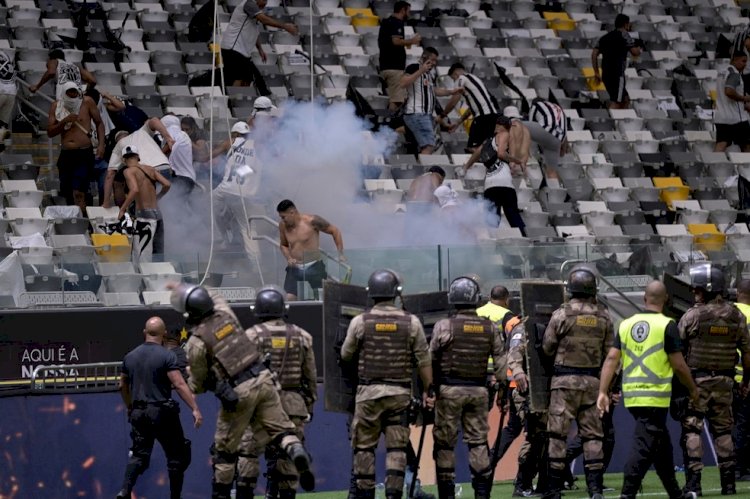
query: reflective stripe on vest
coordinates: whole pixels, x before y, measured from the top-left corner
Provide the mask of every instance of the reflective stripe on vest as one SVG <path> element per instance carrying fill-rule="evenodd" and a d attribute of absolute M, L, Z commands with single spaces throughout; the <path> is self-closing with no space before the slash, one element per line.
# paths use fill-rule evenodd
<path fill-rule="evenodd" d="M 737 383 L 741 383 L 743 379 L 744 373 L 742 363 L 742 353 L 738 348 L 737 353 L 738 357 L 738 361 L 735 370 L 735 380 Z M 750 305 L 742 303 L 735 303 L 736 307 L 742 312 L 745 317 L 747 322 L 750 323 Z"/>
<path fill-rule="evenodd" d="M 625 407 L 669 407 L 671 395 L 673 371 L 667 355 L 664 349 L 666 329 L 671 319 L 661 314 L 649 313 L 641 313 L 622 321 L 619 332 L 623 362 L 623 374 L 622 389 Z"/>

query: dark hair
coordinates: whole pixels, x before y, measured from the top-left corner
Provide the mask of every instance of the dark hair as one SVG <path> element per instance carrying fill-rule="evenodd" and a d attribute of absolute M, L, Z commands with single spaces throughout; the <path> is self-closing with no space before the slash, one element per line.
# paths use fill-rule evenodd
<path fill-rule="evenodd" d="M 741 50 L 736 50 L 732 55 L 732 59 L 736 59 L 742 57 L 746 57 L 747 55 L 745 52 Z"/>
<path fill-rule="evenodd" d="M 615 19 L 615 28 L 618 29 L 625 27 L 630 21 L 630 17 L 624 14 L 618 14 Z"/>
<path fill-rule="evenodd" d="M 498 285 L 493 287 L 490 294 L 490 298 L 494 300 L 506 300 L 509 296 L 509 292 L 506 286 Z"/>
<path fill-rule="evenodd" d="M 48 55 L 49 59 L 52 59 L 65 60 L 65 55 L 63 50 L 58 48 L 57 48 L 50 50 Z"/>
<path fill-rule="evenodd" d="M 192 128 L 199 128 L 197 122 L 192 116 L 186 115 L 181 118 L 181 125 L 186 125 Z"/>
<path fill-rule="evenodd" d="M 94 103 L 98 105 L 100 99 L 100 95 L 99 91 L 94 88 L 90 88 L 86 90 L 85 95 L 93 99 Z"/>
<path fill-rule="evenodd" d="M 295 204 L 290 200 L 286 199 L 283 199 L 277 206 L 277 211 L 278 213 L 282 213 L 288 211 L 289 209 L 296 208 Z"/>
<path fill-rule="evenodd" d="M 446 174 L 445 170 L 439 166 L 433 166 L 429 168 L 428 172 L 433 173 L 435 173 L 445 178 Z"/>
<path fill-rule="evenodd" d="M 458 62 L 460 63 L 455 63 L 452 65 L 450 67 L 447 74 L 451 77 L 455 70 L 465 70 L 465 66 L 462 63 Z"/>
<path fill-rule="evenodd" d="M 433 47 L 425 47 L 423 50 L 423 54 L 426 53 L 433 54 L 436 56 L 440 55 L 439 54 L 437 50 Z"/>
<path fill-rule="evenodd" d="M 397 13 L 405 9 L 410 7 L 410 3 L 407 2 L 403 0 L 400 0 L 396 1 L 393 8 L 393 13 Z"/>
<path fill-rule="evenodd" d="M 503 115 L 498 115 L 496 119 L 496 125 L 499 125 L 507 128 L 511 126 L 512 124 L 511 118 L 507 117 Z"/>

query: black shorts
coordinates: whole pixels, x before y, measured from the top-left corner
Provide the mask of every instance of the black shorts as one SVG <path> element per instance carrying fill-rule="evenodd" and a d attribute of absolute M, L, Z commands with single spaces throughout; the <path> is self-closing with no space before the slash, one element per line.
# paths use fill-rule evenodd
<path fill-rule="evenodd" d="M 303 269 L 296 266 L 287 266 L 284 284 L 284 289 L 288 294 L 298 295 L 297 283 L 301 282 L 308 282 L 315 293 L 322 287 L 322 282 L 327 276 L 326 267 L 322 260 L 318 260 L 310 266 Z"/>
<path fill-rule="evenodd" d="M 482 115 L 474 118 L 470 127 L 469 136 L 467 144 L 467 148 L 474 148 L 482 144 L 486 140 L 494 135 L 496 125 L 497 115 L 495 114 L 490 114 L 486 115 Z"/>
<path fill-rule="evenodd" d="M 59 171 L 60 187 L 61 194 L 72 204 L 71 200 L 73 191 L 83 192 L 87 192 L 89 188 L 89 184 L 94 177 L 95 159 L 93 147 L 89 147 L 82 149 L 62 149 L 58 158 L 57 165 Z"/>
<path fill-rule="evenodd" d="M 750 141 L 750 122 L 746 121 L 734 124 L 716 124 L 716 143 L 726 142 L 728 147 L 735 144 L 742 148 L 744 148 Z"/>
<path fill-rule="evenodd" d="M 604 75 L 603 73 L 602 79 L 608 94 L 611 102 L 621 103 L 629 98 L 626 88 L 624 74 Z"/>

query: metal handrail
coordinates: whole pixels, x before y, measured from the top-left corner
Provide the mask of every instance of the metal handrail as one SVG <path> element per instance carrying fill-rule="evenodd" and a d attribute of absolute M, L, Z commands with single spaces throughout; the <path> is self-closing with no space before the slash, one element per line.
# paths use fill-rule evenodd
<path fill-rule="evenodd" d="M 44 391 L 65 392 L 96 392 L 116 390 L 119 386 L 122 362 L 110 362 L 71 364 L 45 365 L 38 366 L 32 371 L 29 387 L 32 393 L 39 393 Z M 50 376 L 45 376 L 44 373 L 50 373 Z"/>
<path fill-rule="evenodd" d="M 34 104 L 24 97 L 16 97 L 20 100 L 34 111 L 43 116 L 48 116 L 49 113 L 42 110 Z M 77 120 L 73 123 L 83 132 L 88 136 L 91 136 L 91 132 L 86 130 Z M 17 81 L 21 83 L 26 88 L 30 90 L 31 85 L 27 82 L 21 78 L 16 77 Z M 35 95 L 39 95 L 49 102 L 54 104 L 55 100 L 45 94 L 39 94 L 35 93 Z"/>

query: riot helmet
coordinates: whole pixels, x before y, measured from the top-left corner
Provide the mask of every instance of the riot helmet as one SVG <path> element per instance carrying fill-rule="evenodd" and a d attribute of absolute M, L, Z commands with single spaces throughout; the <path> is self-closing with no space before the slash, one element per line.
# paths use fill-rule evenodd
<path fill-rule="evenodd" d="M 697 289 L 705 291 L 711 294 L 722 294 L 725 290 L 726 285 L 724 272 L 720 267 L 709 263 L 690 267 L 690 282 L 693 289 Z"/>
<path fill-rule="evenodd" d="M 449 286 L 448 295 L 448 302 L 452 305 L 468 305 L 477 306 L 481 301 L 480 287 L 478 283 L 474 278 L 466 276 L 462 276 L 453 280 Z"/>
<path fill-rule="evenodd" d="M 181 313 L 187 313 L 189 318 L 193 320 L 200 319 L 214 311 L 214 302 L 206 288 L 192 284 L 182 283 L 173 289 L 170 299 L 172 305 L 174 309 Z"/>
<path fill-rule="evenodd" d="M 400 295 L 402 291 L 401 281 L 397 273 L 389 269 L 380 269 L 375 271 L 370 275 L 366 289 L 369 298 L 388 298 L 392 299 Z"/>
<path fill-rule="evenodd" d="M 584 267 L 575 267 L 570 273 L 566 282 L 566 290 L 572 295 L 579 295 L 591 297 L 595 297 L 597 294 L 597 278 L 593 271 Z"/>
<path fill-rule="evenodd" d="M 282 318 L 285 314 L 287 307 L 284 294 L 278 289 L 274 287 L 265 287 L 257 292 L 254 305 L 251 308 L 257 318 L 262 320 L 277 319 Z"/>

